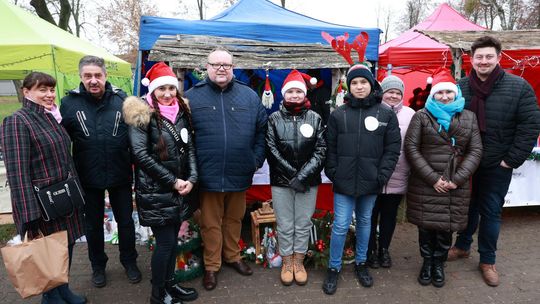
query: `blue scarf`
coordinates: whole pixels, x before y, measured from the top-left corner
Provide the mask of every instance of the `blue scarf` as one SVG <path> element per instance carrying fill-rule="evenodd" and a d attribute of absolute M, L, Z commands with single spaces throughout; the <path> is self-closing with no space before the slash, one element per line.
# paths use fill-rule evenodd
<path fill-rule="evenodd" d="M 460 89 L 458 86 L 458 92 L 453 102 L 446 104 L 437 101 L 432 97 L 428 99 L 424 107 L 436 118 L 438 123 L 448 132 L 452 118 L 455 114 L 463 111 L 465 102 Z"/>

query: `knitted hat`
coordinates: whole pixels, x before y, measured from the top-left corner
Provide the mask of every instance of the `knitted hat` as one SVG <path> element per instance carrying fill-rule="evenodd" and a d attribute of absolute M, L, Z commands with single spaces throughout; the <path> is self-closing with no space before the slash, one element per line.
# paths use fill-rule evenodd
<path fill-rule="evenodd" d="M 455 80 L 452 76 L 449 70 L 445 68 L 439 68 L 433 76 L 432 85 L 428 99 L 431 99 L 436 92 L 443 90 L 449 90 L 455 92 L 456 96 L 458 93 L 458 89 Z"/>
<path fill-rule="evenodd" d="M 307 95 L 307 90 L 306 81 L 309 81 L 310 84 L 314 85 L 317 83 L 317 79 L 306 74 L 302 73 L 297 70 L 292 70 L 285 79 L 281 91 L 282 95 L 284 96 L 286 91 L 292 88 L 297 88 L 301 90 Z"/>
<path fill-rule="evenodd" d="M 404 84 L 402 80 L 398 77 L 393 75 L 391 75 L 384 78 L 381 84 L 382 89 L 383 93 L 391 89 L 395 89 L 400 91 L 403 96 L 404 94 Z"/>
<path fill-rule="evenodd" d="M 164 85 L 172 85 L 179 89 L 179 85 L 178 80 L 172 69 L 163 62 L 158 62 L 151 67 L 147 72 L 145 78 L 140 81 L 144 86 L 148 86 L 148 96 L 157 88 Z"/>
<path fill-rule="evenodd" d="M 370 83 L 372 90 L 374 89 L 374 85 L 375 81 L 373 74 L 371 72 L 368 67 L 362 64 L 357 64 L 353 66 L 348 70 L 346 84 L 347 82 L 347 87 L 350 91 L 350 84 L 353 79 L 358 77 L 362 77 L 366 79 Z"/>

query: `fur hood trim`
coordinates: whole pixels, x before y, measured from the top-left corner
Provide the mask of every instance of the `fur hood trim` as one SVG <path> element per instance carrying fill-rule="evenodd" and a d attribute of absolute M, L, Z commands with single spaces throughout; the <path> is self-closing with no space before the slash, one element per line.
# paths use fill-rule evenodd
<path fill-rule="evenodd" d="M 122 109 L 125 123 L 131 126 L 136 127 L 145 128 L 149 124 L 152 114 L 154 110 L 149 106 L 147 102 L 135 96 L 130 96 L 125 99 Z"/>

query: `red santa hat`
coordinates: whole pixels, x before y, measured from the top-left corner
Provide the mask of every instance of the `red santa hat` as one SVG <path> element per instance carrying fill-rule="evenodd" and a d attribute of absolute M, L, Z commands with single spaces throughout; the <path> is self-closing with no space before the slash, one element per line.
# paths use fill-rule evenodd
<path fill-rule="evenodd" d="M 434 74 L 432 80 L 432 85 L 428 99 L 432 98 L 435 93 L 442 90 L 449 90 L 455 92 L 456 96 L 458 94 L 458 90 L 455 79 L 452 76 L 449 70 L 445 68 L 439 68 Z"/>
<path fill-rule="evenodd" d="M 151 67 L 147 72 L 145 78 L 140 81 L 143 85 L 148 87 L 148 96 L 157 88 L 164 85 L 172 85 L 179 89 L 179 85 L 178 80 L 172 69 L 163 62 L 158 62 Z"/>
<path fill-rule="evenodd" d="M 292 70 L 288 75 L 284 81 L 281 92 L 284 97 L 286 91 L 292 88 L 297 88 L 301 90 L 307 95 L 307 90 L 306 81 L 313 85 L 317 84 L 317 79 L 307 74 L 299 72 L 298 70 Z"/>

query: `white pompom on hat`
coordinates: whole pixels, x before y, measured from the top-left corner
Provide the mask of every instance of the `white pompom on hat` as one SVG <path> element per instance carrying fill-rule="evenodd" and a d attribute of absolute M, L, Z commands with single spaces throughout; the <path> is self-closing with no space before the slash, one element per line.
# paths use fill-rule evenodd
<path fill-rule="evenodd" d="M 299 72 L 298 70 L 292 70 L 285 79 L 281 91 L 283 97 L 286 91 L 292 88 L 297 88 L 301 90 L 307 95 L 307 90 L 306 81 L 313 85 L 317 84 L 317 79 L 307 74 Z"/>
<path fill-rule="evenodd" d="M 179 85 L 178 80 L 172 69 L 163 62 L 158 62 L 151 67 L 147 72 L 145 78 L 140 81 L 143 85 L 148 87 L 148 96 L 157 88 L 164 85 L 172 85 L 179 89 Z"/>
<path fill-rule="evenodd" d="M 436 92 L 443 90 L 447 90 L 455 92 L 456 96 L 458 94 L 458 90 L 455 79 L 452 76 L 449 70 L 445 68 L 442 68 L 437 70 L 433 76 L 432 85 L 428 99 L 431 99 Z"/>

